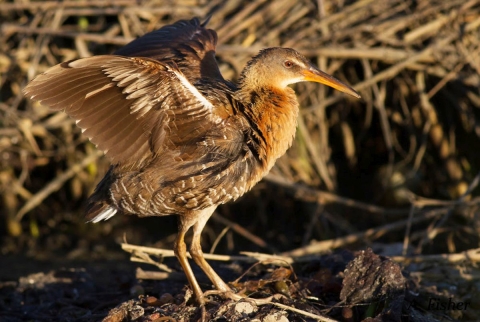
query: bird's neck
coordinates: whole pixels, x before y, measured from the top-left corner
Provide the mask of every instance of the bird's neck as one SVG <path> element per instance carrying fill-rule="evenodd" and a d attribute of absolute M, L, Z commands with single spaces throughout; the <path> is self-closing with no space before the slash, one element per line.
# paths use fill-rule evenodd
<path fill-rule="evenodd" d="M 299 112 L 297 99 L 294 91 L 289 86 L 282 89 L 266 86 L 261 87 L 242 87 L 239 91 L 240 96 L 245 108 L 243 112 L 250 123 L 254 132 L 253 135 L 258 135 L 259 148 L 258 153 L 263 165 L 265 171 L 264 176 L 271 168 L 277 159 L 283 155 L 292 144 L 296 131 L 298 112 Z"/>

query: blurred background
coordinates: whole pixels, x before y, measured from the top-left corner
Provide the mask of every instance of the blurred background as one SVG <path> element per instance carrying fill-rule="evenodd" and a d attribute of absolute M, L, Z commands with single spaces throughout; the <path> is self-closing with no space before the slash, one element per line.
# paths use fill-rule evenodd
<path fill-rule="evenodd" d="M 0 279 L 11 279 L 49 267 L 56 262 L 128 262 L 128 256 L 118 245 L 122 242 L 171 249 L 176 234 L 176 217 L 138 219 L 134 216 L 118 216 L 98 224 L 85 224 L 82 212 L 85 201 L 110 164 L 81 133 L 64 113 L 52 113 L 48 108 L 24 98 L 21 91 L 34 76 L 61 62 L 77 58 L 111 53 L 134 38 L 181 19 L 212 16 L 208 26 L 218 32 L 217 59 L 224 77 L 235 81 L 248 60 L 262 48 L 276 46 L 295 48 L 323 70 L 355 88 L 363 96 L 359 101 L 320 85 L 303 83 L 293 85 L 302 109 L 294 145 L 277 163 L 269 176 L 238 201 L 220 207 L 204 229 L 203 246 L 206 253 L 215 245 L 215 253 L 228 254 L 250 251 L 298 256 L 323 253 L 335 249 L 362 249 L 369 246 L 379 253 L 392 256 L 458 253 L 479 247 L 479 210 L 480 118 L 480 1 L 445 0 L 336 0 L 214 1 L 192 0 L 164 1 L 0 1 L 0 256 L 18 269 L 0 269 Z"/>

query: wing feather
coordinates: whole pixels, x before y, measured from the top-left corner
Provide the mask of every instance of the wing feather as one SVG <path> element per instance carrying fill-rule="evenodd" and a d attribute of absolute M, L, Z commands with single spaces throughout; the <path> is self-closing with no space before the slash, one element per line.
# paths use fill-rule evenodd
<path fill-rule="evenodd" d="M 33 80 L 24 90 L 26 95 L 56 110 L 63 110 L 74 119 L 87 137 L 110 157 L 113 163 L 122 162 L 130 167 L 167 148 L 173 149 L 199 137 L 222 119 L 213 112 L 212 104 L 176 67 L 157 61 L 146 58 L 137 58 L 108 55 L 80 59 L 63 63 L 53 67 Z M 169 134 L 167 143 L 165 133 Z"/>
<path fill-rule="evenodd" d="M 132 57 L 146 57 L 165 62 L 173 61 L 181 72 L 190 82 L 195 83 L 198 79 L 205 78 L 209 78 L 224 81 L 215 58 L 215 49 L 218 37 L 215 31 L 204 27 L 206 23 L 203 24 L 196 18 L 189 20 L 181 20 L 171 25 L 165 26 L 155 31 L 146 34 L 123 47 L 114 54 Z"/>

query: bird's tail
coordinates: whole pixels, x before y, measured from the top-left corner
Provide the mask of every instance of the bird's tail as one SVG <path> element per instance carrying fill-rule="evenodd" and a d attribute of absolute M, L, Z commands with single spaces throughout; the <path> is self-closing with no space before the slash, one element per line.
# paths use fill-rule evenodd
<path fill-rule="evenodd" d="M 99 201 L 101 202 L 92 202 L 88 204 L 86 209 L 85 216 L 87 220 L 87 222 L 91 222 L 95 223 L 99 222 L 103 220 L 107 220 L 114 216 L 117 212 L 117 209 L 112 206 L 108 204 L 104 201 Z"/>
<path fill-rule="evenodd" d="M 103 179 L 99 182 L 94 192 L 88 200 L 87 205 L 85 211 L 85 217 L 87 220 L 87 222 L 91 222 L 96 223 L 103 220 L 107 220 L 114 216 L 118 211 L 116 207 L 112 203 L 110 195 L 110 188 L 114 179 L 113 168 L 111 166 L 109 170 Z"/>

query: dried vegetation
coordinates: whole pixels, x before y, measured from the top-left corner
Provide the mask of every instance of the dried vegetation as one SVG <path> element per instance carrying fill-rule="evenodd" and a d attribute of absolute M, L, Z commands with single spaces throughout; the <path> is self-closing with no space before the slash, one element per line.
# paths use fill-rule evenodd
<path fill-rule="evenodd" d="M 362 96 L 362 100 L 354 100 L 316 84 L 299 84 L 295 86 L 302 107 L 296 142 L 263 183 L 237 204 L 222 207 L 205 235 L 212 245 L 221 230 L 225 245 L 222 251 L 235 253 L 252 248 L 265 253 L 280 252 L 290 261 L 315 261 L 316 255 L 337 248 L 360 248 L 370 245 L 377 252 L 392 256 L 411 271 L 409 288 L 420 295 L 424 318 L 439 319 L 445 314 L 455 319 L 478 320 L 480 309 L 440 311 L 427 310 L 428 299 L 434 297 L 466 302 L 480 298 L 478 266 L 480 234 L 478 183 L 480 179 L 480 44 L 480 0 L 450 0 L 358 0 L 203 1 L 199 0 L 158 1 L 99 1 L 0 1 L 0 219 L 4 221 L 2 253 L 37 252 L 41 249 L 72 249 L 107 238 L 111 229 L 128 230 L 129 222 L 116 219 L 121 228 L 105 223 L 102 228 L 87 228 L 81 221 L 82 203 L 109 164 L 63 113 L 56 113 L 23 98 L 21 90 L 35 75 L 58 63 L 75 58 L 109 53 L 138 36 L 179 19 L 212 16 L 208 26 L 218 32 L 217 56 L 225 78 L 235 79 L 248 59 L 261 48 L 273 46 L 293 47 L 310 58 L 323 70 L 352 85 Z M 316 318 L 288 311 L 291 320 Z M 346 310 L 334 313 L 346 320 L 351 312 L 358 321 L 357 313 Z M 170 237 L 155 245 L 163 246 L 172 242 Z M 419 312 L 405 309 L 412 319 Z M 298 280 L 295 287 L 305 287 Z"/>

